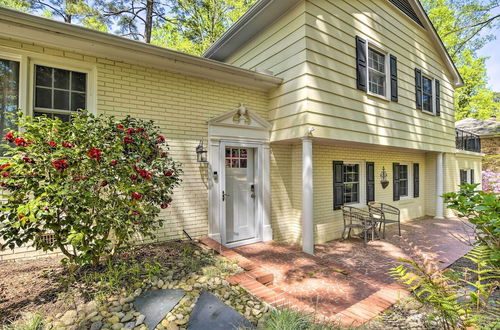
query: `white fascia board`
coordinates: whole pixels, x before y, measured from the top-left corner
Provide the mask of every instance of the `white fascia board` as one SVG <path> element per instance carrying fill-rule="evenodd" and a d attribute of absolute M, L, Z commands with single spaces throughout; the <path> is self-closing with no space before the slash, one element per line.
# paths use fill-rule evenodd
<path fill-rule="evenodd" d="M 208 79 L 258 90 L 267 91 L 281 85 L 282 79 L 273 76 L 244 69 L 197 56 L 191 55 L 101 32 L 74 25 L 43 18 L 13 10 L 0 8 L 0 29 L 3 37 L 32 42 L 44 46 L 48 46 L 94 56 L 123 61 L 128 63 L 148 66 L 196 77 Z"/>

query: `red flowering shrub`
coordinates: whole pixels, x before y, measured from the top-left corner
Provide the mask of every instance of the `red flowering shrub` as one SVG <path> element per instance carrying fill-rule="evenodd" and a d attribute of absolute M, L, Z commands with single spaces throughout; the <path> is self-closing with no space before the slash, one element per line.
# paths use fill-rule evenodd
<path fill-rule="evenodd" d="M 173 189 L 180 183 L 181 170 L 178 163 L 174 162 L 168 152 L 168 145 L 162 141 L 159 129 L 152 123 L 128 117 L 121 120 L 106 116 L 96 116 L 85 113 L 75 114 L 70 122 L 64 123 L 59 120 L 45 117 L 29 118 L 19 118 L 17 124 L 23 133 L 11 131 L 6 134 L 5 140 L 14 143 L 5 145 L 10 162 L 0 165 L 0 186 L 9 193 L 4 196 L 6 203 L 0 205 L 0 236 L 8 247 L 12 248 L 27 243 L 33 244 L 37 249 L 48 250 L 60 249 L 70 262 L 79 264 L 94 263 L 113 254 L 123 245 L 130 244 L 135 236 L 154 238 L 155 231 L 164 224 L 159 211 L 168 207 L 172 200 Z M 40 239 L 42 234 L 54 233 L 54 242 Z"/>

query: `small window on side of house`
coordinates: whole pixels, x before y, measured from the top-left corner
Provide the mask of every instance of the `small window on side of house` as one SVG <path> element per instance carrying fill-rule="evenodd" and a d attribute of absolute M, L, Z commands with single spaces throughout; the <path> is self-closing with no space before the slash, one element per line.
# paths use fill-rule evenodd
<path fill-rule="evenodd" d="M 343 164 L 344 168 L 343 170 L 344 176 L 343 180 L 344 184 L 344 204 L 356 204 L 360 202 L 360 189 L 359 185 L 360 181 L 360 169 L 359 164 Z"/>
<path fill-rule="evenodd" d="M 433 80 L 430 78 L 424 75 L 422 75 L 422 109 L 427 112 L 434 113 L 433 106 L 433 98 L 434 100 L 433 91 Z"/>
<path fill-rule="evenodd" d="M 409 193 L 408 190 L 409 185 L 408 184 L 409 179 L 408 170 L 408 165 L 404 165 L 400 164 L 399 167 L 399 179 L 400 183 L 399 188 L 399 196 L 402 197 L 408 197 Z"/>
<path fill-rule="evenodd" d="M 387 97 L 387 90 L 386 59 L 386 55 L 368 46 L 368 72 L 369 92 L 380 96 Z"/>
<path fill-rule="evenodd" d="M 72 112 L 87 108 L 87 74 L 82 72 L 67 70 L 41 65 L 35 65 L 34 82 L 34 116 L 40 116 L 45 115 L 51 117 L 58 117 L 63 121 L 68 121 Z"/>

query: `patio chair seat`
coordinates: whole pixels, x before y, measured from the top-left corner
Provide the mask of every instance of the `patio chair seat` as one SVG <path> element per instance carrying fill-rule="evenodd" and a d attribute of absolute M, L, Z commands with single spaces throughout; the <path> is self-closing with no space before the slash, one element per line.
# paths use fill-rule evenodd
<path fill-rule="evenodd" d="M 398 233 L 400 237 L 401 235 L 400 210 L 397 208 L 389 204 L 377 202 L 369 202 L 368 205 L 369 210 L 373 213 L 375 218 L 378 219 L 379 225 L 381 227 L 383 227 L 382 234 L 382 238 L 386 239 L 385 238 L 385 228 L 387 224 L 398 223 Z"/>
<path fill-rule="evenodd" d="M 361 234 L 364 238 L 364 243 L 366 244 L 370 233 L 373 240 L 375 236 L 376 225 L 378 221 L 374 218 L 372 213 L 368 211 L 361 209 L 353 207 L 347 206 L 342 206 L 343 217 L 344 225 L 344 229 L 342 235 L 342 239 L 345 239 L 345 235 L 347 230 L 347 238 L 350 236 L 352 229 L 359 229 L 362 231 Z"/>

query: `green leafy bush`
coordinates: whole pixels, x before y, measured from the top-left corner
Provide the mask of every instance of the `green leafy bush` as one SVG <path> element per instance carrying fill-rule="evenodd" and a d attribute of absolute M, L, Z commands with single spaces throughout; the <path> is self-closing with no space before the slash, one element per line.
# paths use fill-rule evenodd
<path fill-rule="evenodd" d="M 159 216 L 161 208 L 167 208 L 172 201 L 173 189 L 180 184 L 181 166 L 172 159 L 166 141 L 152 121 L 144 121 L 130 117 L 120 120 L 104 115 L 97 116 L 84 112 L 75 114 L 69 122 L 43 117 L 35 118 L 18 116 L 17 123 L 21 133 L 14 131 L 6 133 L 8 159 L 0 167 L 0 184 L 5 192 L 6 203 L 0 206 L 0 236 L 5 241 L 4 246 L 12 248 L 32 242 L 37 249 L 50 250 L 60 249 L 66 257 L 65 261 L 79 264 L 98 263 L 102 258 L 112 256 L 118 248 L 129 243 L 134 235 L 154 238 L 154 232 L 164 224 Z M 54 241 L 41 239 L 42 235 L 53 234 Z"/>
<path fill-rule="evenodd" d="M 467 220 L 473 225 L 476 241 L 475 245 L 483 245 L 487 247 L 491 250 L 491 262 L 500 267 L 500 195 L 492 192 L 487 192 L 479 190 L 475 190 L 478 184 L 472 185 L 463 185 L 459 192 L 444 193 L 443 197 L 446 204 L 448 204 L 448 208 L 456 211 L 458 216 Z"/>

